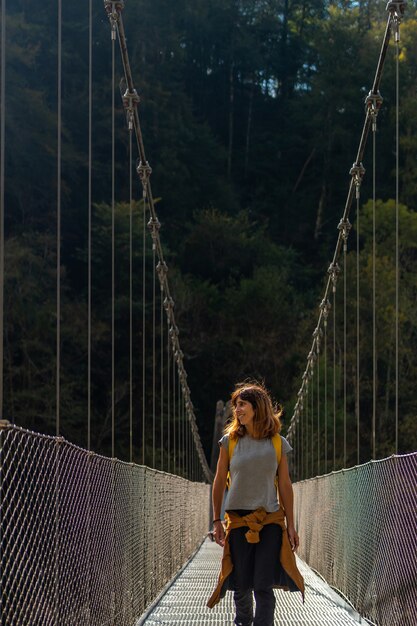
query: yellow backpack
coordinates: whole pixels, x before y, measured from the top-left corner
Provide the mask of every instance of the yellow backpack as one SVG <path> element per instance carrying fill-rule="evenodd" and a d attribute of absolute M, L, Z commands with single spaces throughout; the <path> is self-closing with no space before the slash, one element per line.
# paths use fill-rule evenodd
<path fill-rule="evenodd" d="M 281 438 L 279 434 L 275 434 L 271 439 L 276 452 L 278 467 L 281 459 L 282 442 Z M 229 458 L 229 468 L 230 468 L 230 464 L 233 453 L 238 441 L 237 437 L 233 439 L 229 436 L 228 452 Z M 227 476 L 226 487 L 229 490 L 231 484 L 230 469 Z M 275 480 L 276 485 L 278 488 L 278 475 Z"/>

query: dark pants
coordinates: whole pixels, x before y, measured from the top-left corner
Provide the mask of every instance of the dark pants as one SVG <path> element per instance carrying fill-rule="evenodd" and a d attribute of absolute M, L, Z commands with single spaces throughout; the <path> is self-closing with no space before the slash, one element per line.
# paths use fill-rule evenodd
<path fill-rule="evenodd" d="M 260 542 L 256 544 L 249 544 L 245 537 L 248 527 L 233 529 L 230 534 L 230 544 L 233 567 L 231 584 L 234 591 L 234 599 L 236 607 L 235 625 L 250 626 L 274 626 L 274 619 L 275 599 L 273 591 L 276 575 L 279 570 L 279 557 L 282 539 L 282 531 L 280 526 L 275 524 L 265 525 L 260 532 Z M 253 602 L 252 589 L 255 595 L 256 607 L 255 618 L 253 622 Z"/>
<path fill-rule="evenodd" d="M 269 626 L 274 626 L 275 597 L 272 589 L 264 590 L 254 591 L 256 606 L 255 620 L 253 622 L 253 599 L 251 590 L 234 592 L 234 598 L 236 610 L 236 615 L 235 624 L 239 626 Z"/>

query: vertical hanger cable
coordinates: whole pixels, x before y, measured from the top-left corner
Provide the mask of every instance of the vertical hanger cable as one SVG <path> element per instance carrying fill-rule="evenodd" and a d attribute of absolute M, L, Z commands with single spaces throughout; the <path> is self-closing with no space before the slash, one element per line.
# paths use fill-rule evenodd
<path fill-rule="evenodd" d="M 155 468 L 156 454 L 156 245 L 154 240 L 152 246 L 152 467 Z"/>
<path fill-rule="evenodd" d="M 133 129 L 129 127 L 129 426 L 130 462 L 133 463 L 133 167 L 132 144 L 132 137 Z"/>
<path fill-rule="evenodd" d="M 58 0 L 58 34 L 57 53 L 58 57 L 57 64 L 57 237 L 56 244 L 57 248 L 56 267 L 56 368 L 56 435 L 60 436 L 60 379 L 61 357 L 60 343 L 61 341 L 61 177 L 62 145 L 62 0 Z"/>
<path fill-rule="evenodd" d="M 373 156 L 372 171 L 372 261 L 372 399 L 372 459 L 376 459 L 376 418 L 377 378 L 377 361 L 376 338 L 376 127 L 374 124 L 372 136 L 372 152 Z"/>
<path fill-rule="evenodd" d="M 164 466 L 164 318 L 163 295 L 163 287 L 161 282 L 160 291 L 160 453 L 161 457 L 160 462 L 160 468 L 163 472 Z"/>
<path fill-rule="evenodd" d="M 0 419 L 3 419 L 3 403 L 4 405 L 3 391 L 4 365 L 3 367 L 4 351 L 4 343 L 3 339 L 4 331 L 4 244 L 5 241 L 4 234 L 5 198 L 5 118 L 6 111 L 5 102 L 6 93 L 5 84 L 6 60 L 5 58 L 6 52 L 6 0 L 1 0 L 1 66 L 0 70 L 1 74 L 0 81 Z"/>
<path fill-rule="evenodd" d="M 88 293 L 87 330 L 87 425 L 87 447 L 90 452 L 91 448 L 91 360 L 92 338 L 92 325 L 91 321 L 92 313 L 92 217 L 92 68 L 92 40 L 93 30 L 92 7 L 92 0 L 89 0 L 89 64 L 88 79 L 89 85 L 88 90 L 89 94 L 88 99 L 88 267 L 87 271 L 88 275 L 88 285 L 87 289 Z"/>
<path fill-rule="evenodd" d="M 111 399 L 112 447 L 112 458 L 115 458 L 115 38 L 112 37 L 111 43 L 112 49 L 112 71 L 111 120 L 112 146 L 111 149 Z"/>
<path fill-rule="evenodd" d="M 146 404 L 145 400 L 146 384 L 146 234 L 147 214 L 146 189 L 144 186 L 143 191 L 143 219 L 142 242 L 142 324 L 142 463 L 144 466 L 146 460 L 145 456 L 146 445 L 145 441 L 146 435 Z"/>
<path fill-rule="evenodd" d="M 400 265 L 399 250 L 399 57 L 400 53 L 399 40 L 399 23 L 398 23 L 395 40 L 396 44 L 396 138 L 396 163 L 395 167 L 396 171 L 396 189 L 395 212 L 396 218 L 395 241 L 395 445 L 394 452 L 398 455 L 398 435 L 399 413 L 399 289 L 400 273 L 399 269 Z"/>

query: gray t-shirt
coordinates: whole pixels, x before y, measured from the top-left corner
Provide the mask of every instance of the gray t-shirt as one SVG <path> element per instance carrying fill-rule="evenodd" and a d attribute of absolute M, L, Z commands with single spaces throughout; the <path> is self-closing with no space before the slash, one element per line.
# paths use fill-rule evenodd
<path fill-rule="evenodd" d="M 231 486 L 226 495 L 224 506 L 225 510 L 254 510 L 263 506 L 267 512 L 273 512 L 279 510 L 279 505 L 275 483 L 275 479 L 277 468 L 277 462 L 276 451 L 270 438 L 262 439 L 255 439 L 248 435 L 239 438 L 233 453 L 230 465 Z M 281 436 L 282 444 L 282 454 L 286 454 L 293 449 L 286 439 Z M 229 435 L 224 435 L 218 443 L 228 449 Z"/>

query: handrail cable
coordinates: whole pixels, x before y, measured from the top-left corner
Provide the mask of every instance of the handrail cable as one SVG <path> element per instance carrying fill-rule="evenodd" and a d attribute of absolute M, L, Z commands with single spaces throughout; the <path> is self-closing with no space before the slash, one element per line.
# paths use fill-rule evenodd
<path fill-rule="evenodd" d="M 3 416 L 3 371 L 4 343 L 3 339 L 4 329 L 4 259 L 5 254 L 4 249 L 4 228 L 5 190 L 4 186 L 5 180 L 5 116 L 6 112 L 5 101 L 6 94 L 5 83 L 6 61 L 5 57 L 6 53 L 6 0 L 1 0 L 1 48 L 0 52 L 1 56 L 0 76 L 0 420 Z"/>
<path fill-rule="evenodd" d="M 347 197 L 341 221 L 345 222 L 348 218 L 352 202 L 354 197 L 356 168 L 362 167 L 362 161 L 372 120 L 375 115 L 372 109 L 378 110 L 381 104 L 382 100 L 379 93 L 379 89 L 393 23 L 399 33 L 399 25 L 405 11 L 406 2 L 402 0 L 390 0 L 387 5 L 386 9 L 389 13 L 380 52 L 372 88 L 365 101 L 366 109 L 366 113 L 363 127 L 358 149 L 356 159 L 350 171 L 351 177 L 349 185 Z M 329 276 L 327 280 L 323 299 L 327 299 L 333 278 L 333 273 L 340 256 L 342 245 L 342 236 L 340 230 L 332 261 L 329 267 Z M 299 418 L 299 401 L 300 395 L 298 397 L 286 436 L 291 442 L 295 425 Z M 320 328 L 323 320 L 323 313 L 321 309 L 318 318 L 318 322 L 316 326 Z M 314 337 L 310 352 L 315 350 L 315 345 L 316 341 Z M 301 386 L 301 390 L 304 389 L 305 383 L 304 376 Z"/>
<path fill-rule="evenodd" d="M 136 93 L 134 86 L 127 48 L 122 13 L 124 6 L 124 0 L 103 0 L 112 28 L 114 23 L 114 31 L 118 36 L 127 89 L 130 94 Z M 146 158 L 137 105 L 134 109 L 134 126 L 139 156 L 139 163 L 137 170 L 139 177 L 146 192 L 151 219 L 155 224 L 159 224 L 156 212 L 150 181 L 150 176 L 152 171 Z M 206 481 L 212 482 L 212 473 L 207 463 L 198 432 L 193 406 L 190 395 L 188 384 L 184 376 L 182 383 L 188 420 L 191 421 L 194 441 Z M 162 279 L 164 288 L 165 298 L 168 304 L 166 309 L 170 324 L 170 330 L 174 331 L 171 339 L 173 343 L 175 360 L 179 371 L 183 371 L 183 354 L 180 348 L 178 336 L 179 332 L 175 320 L 169 284 L 165 273 Z M 165 264 L 163 252 L 158 230 L 155 228 L 155 242 L 158 259 L 161 264 Z"/>

